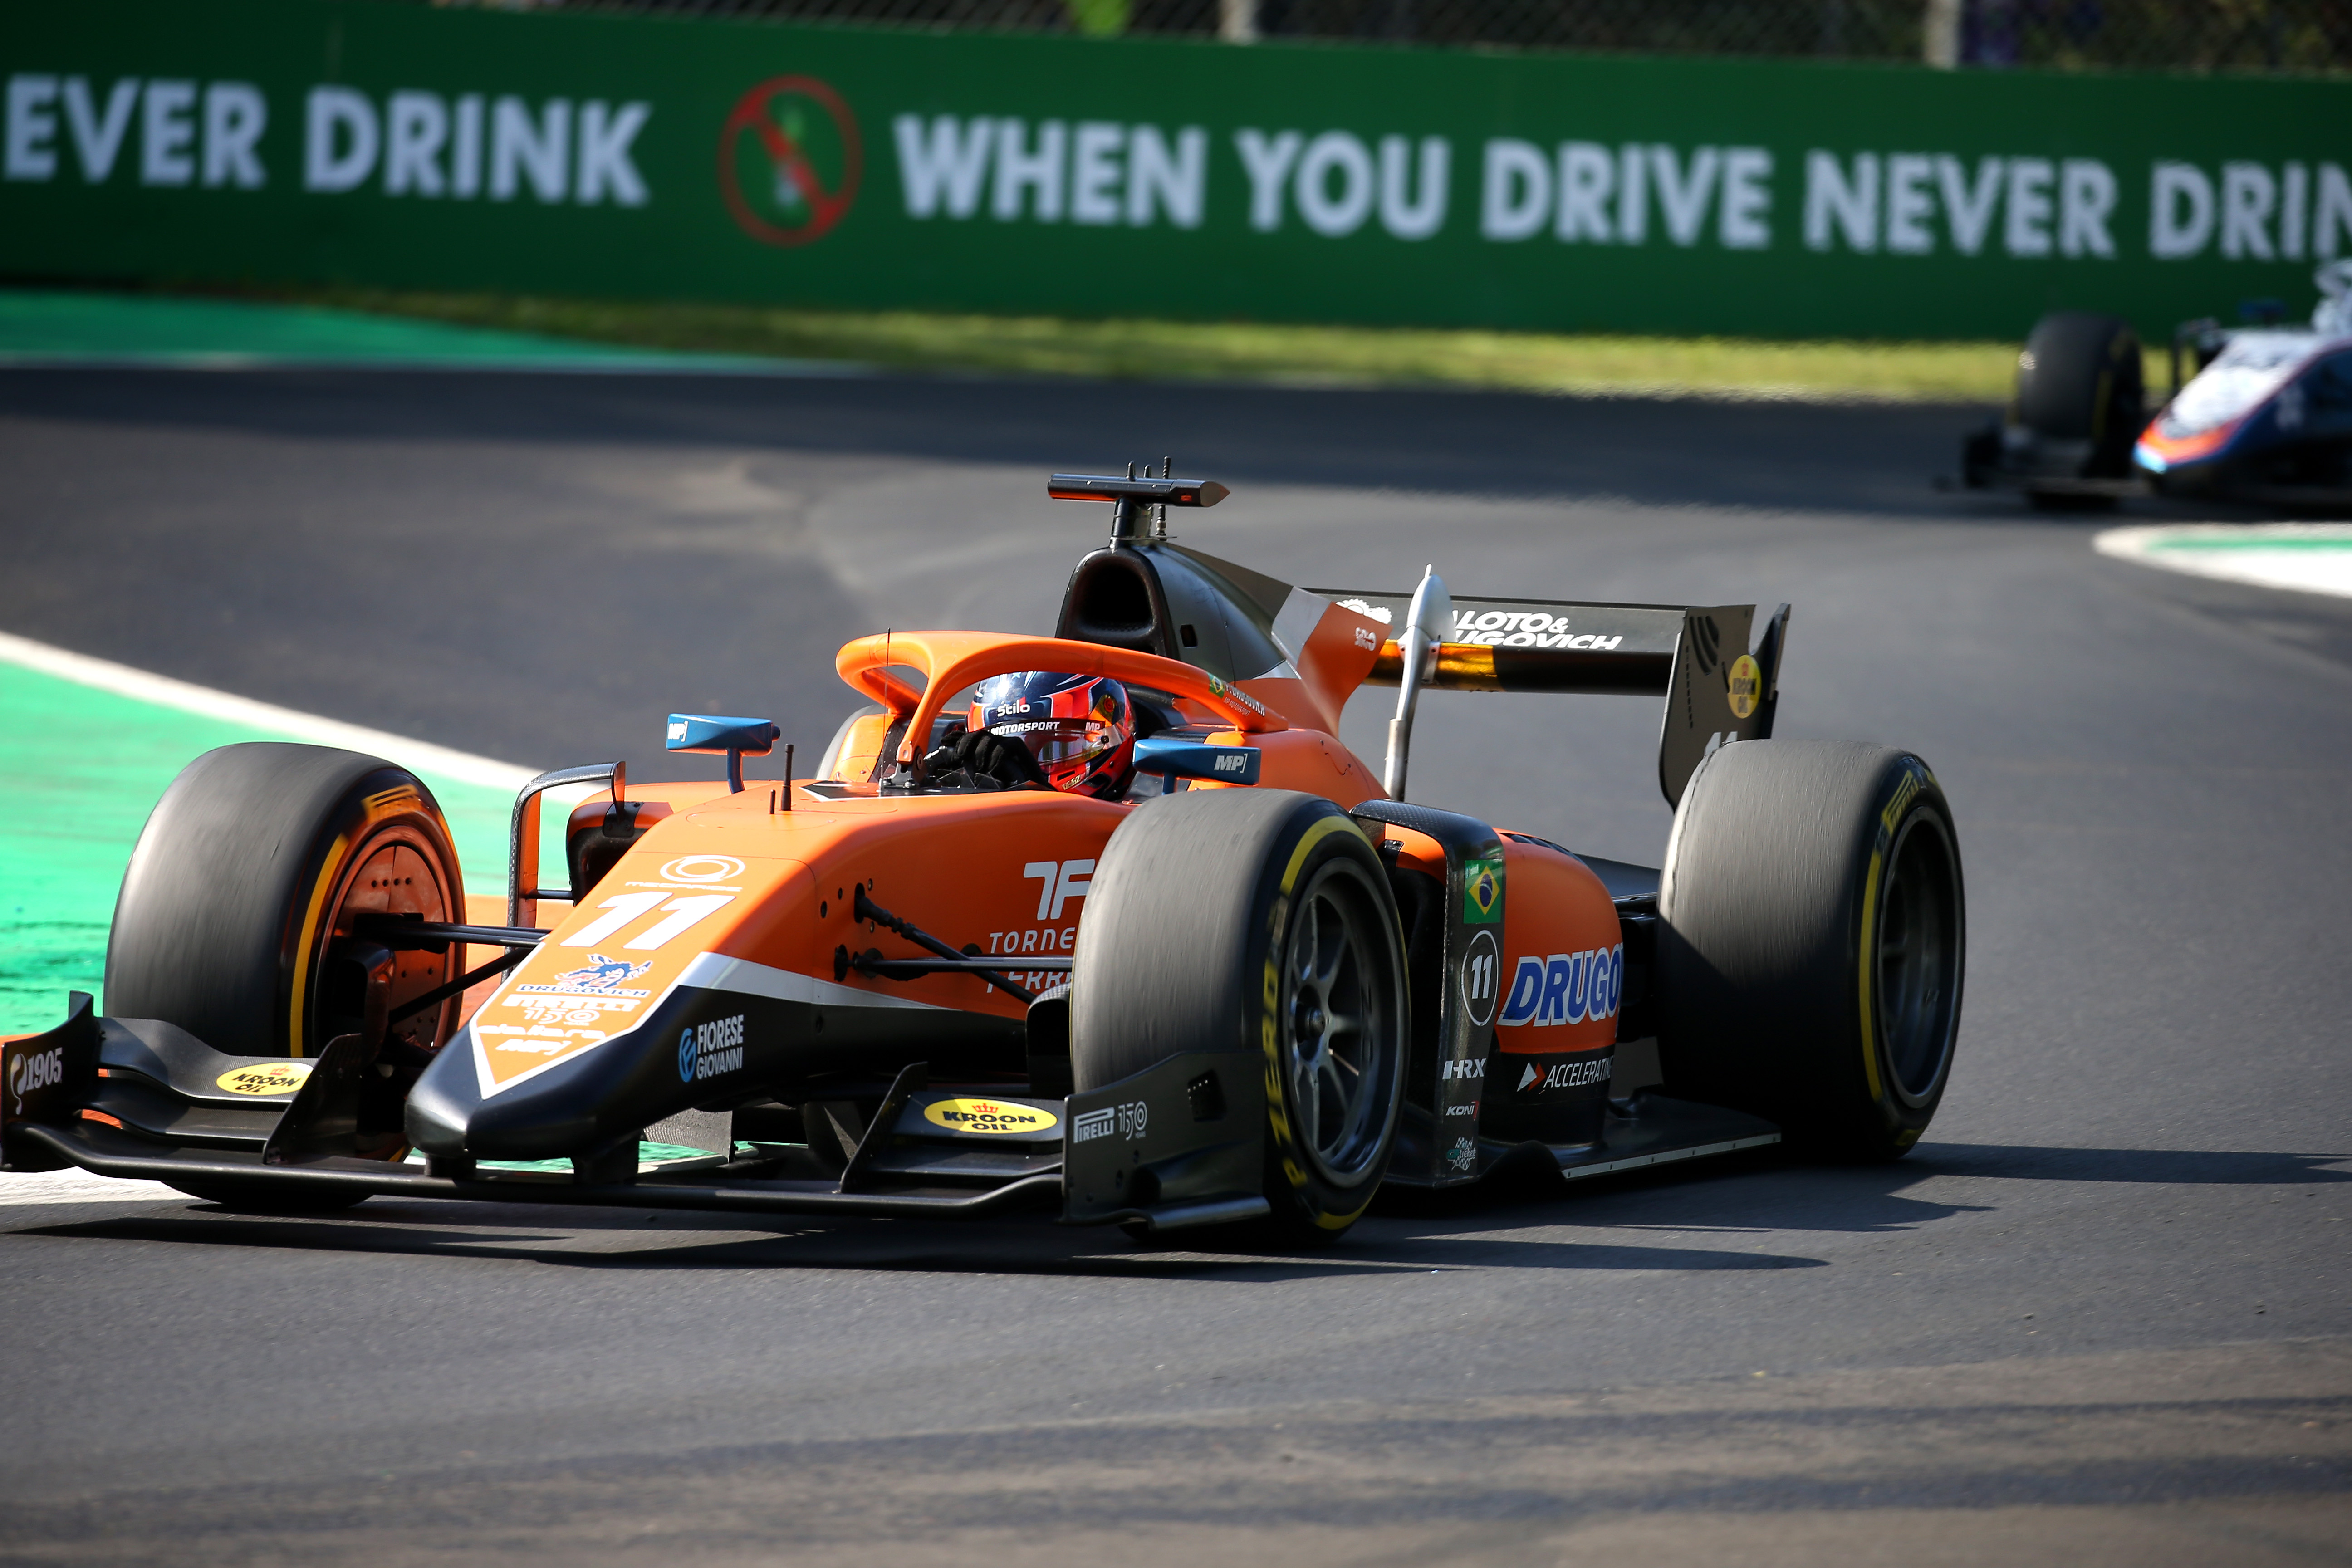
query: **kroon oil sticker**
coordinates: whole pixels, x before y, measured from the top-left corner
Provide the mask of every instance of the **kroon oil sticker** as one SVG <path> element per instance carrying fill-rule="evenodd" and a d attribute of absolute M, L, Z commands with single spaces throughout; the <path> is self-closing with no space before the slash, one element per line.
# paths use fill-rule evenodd
<path fill-rule="evenodd" d="M 1727 693 L 1730 709 L 1736 718 L 1744 720 L 1756 710 L 1761 697 L 1760 667 L 1751 655 L 1742 654 L 1733 661 L 1727 674 Z"/>
<path fill-rule="evenodd" d="M 953 1131 L 973 1133 L 1034 1133 L 1047 1131 L 1059 1123 L 1055 1114 L 1034 1106 L 977 1099 L 956 1098 L 936 1101 L 923 1108 L 925 1120 Z"/>
<path fill-rule="evenodd" d="M 241 1067 L 221 1075 L 215 1079 L 217 1088 L 234 1094 L 261 1097 L 290 1094 L 300 1089 L 313 1066 L 310 1059 L 289 1059 L 266 1065 Z"/>

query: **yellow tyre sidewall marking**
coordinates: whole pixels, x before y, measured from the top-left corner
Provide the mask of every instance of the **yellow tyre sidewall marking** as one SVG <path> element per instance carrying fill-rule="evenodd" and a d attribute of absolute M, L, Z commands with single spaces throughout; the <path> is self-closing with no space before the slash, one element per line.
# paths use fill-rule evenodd
<path fill-rule="evenodd" d="M 1859 972 L 1860 1030 L 1866 1082 L 1871 1097 L 1891 1121 L 1899 1123 L 1903 1110 L 1885 1092 L 1877 1059 L 1874 986 L 1877 958 L 1877 923 L 1882 914 L 1878 896 L 1886 857 L 1894 846 L 1896 827 L 1934 775 L 1914 763 L 1905 767 L 1903 777 L 1881 815 L 1868 868 L 1861 918 Z"/>
<path fill-rule="evenodd" d="M 1296 845 L 1284 873 L 1270 922 L 1268 954 L 1265 963 L 1261 1005 L 1261 1044 L 1265 1058 L 1269 1123 L 1281 1150 L 1283 1172 L 1296 1192 L 1307 1189 L 1309 1176 L 1294 1153 L 1296 1141 L 1284 1104 L 1285 1076 L 1281 1069 L 1278 1027 L 1281 950 L 1292 896 L 1306 861 L 1322 840 L 1335 833 L 1349 833 L 1370 846 L 1361 830 L 1346 816 L 1328 816 L 1309 826 Z M 1362 1205 L 1345 1215 L 1315 1214 L 1317 1226 L 1335 1230 L 1349 1226 L 1370 1206 L 1370 1194 Z"/>
<path fill-rule="evenodd" d="M 363 797 L 362 820 L 352 828 L 338 835 L 330 846 L 306 906 L 299 930 L 289 1008 L 289 1058 L 302 1058 L 310 1002 L 308 992 L 322 909 L 341 880 L 341 871 L 361 858 L 352 846 L 363 847 L 375 829 L 390 819 L 413 812 L 438 825 L 443 841 L 447 841 L 447 826 L 437 810 L 427 806 L 415 786 L 405 784 Z M 464 908 L 462 888 L 444 888 L 444 903 L 461 912 Z M 419 856 L 438 871 L 448 868 L 434 863 L 435 856 Z"/>

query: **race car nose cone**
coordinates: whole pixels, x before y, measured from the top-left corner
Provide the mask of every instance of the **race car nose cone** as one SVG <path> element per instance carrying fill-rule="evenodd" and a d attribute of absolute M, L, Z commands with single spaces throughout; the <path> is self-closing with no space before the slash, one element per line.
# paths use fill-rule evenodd
<path fill-rule="evenodd" d="M 428 1155 L 455 1156 L 465 1154 L 467 1121 L 479 1104 L 478 1087 L 472 1068 L 469 1034 L 461 1031 L 428 1067 L 409 1096 L 404 1110 L 404 1124 L 407 1140 L 415 1149 Z"/>

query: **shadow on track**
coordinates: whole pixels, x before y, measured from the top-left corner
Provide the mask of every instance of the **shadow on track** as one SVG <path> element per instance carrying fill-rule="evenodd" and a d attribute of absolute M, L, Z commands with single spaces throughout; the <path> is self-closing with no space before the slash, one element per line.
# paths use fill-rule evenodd
<path fill-rule="evenodd" d="M 1822 1268 L 1825 1260 L 1780 1252 L 1644 1246 L 1506 1234 L 1551 1226 L 1708 1235 L 1906 1232 L 1947 1217 L 1996 1207 L 1910 1196 L 1903 1190 L 1936 1177 L 2190 1185 L 2304 1185 L 2352 1182 L 2338 1154 L 1933 1144 L 1895 1165 L 1812 1167 L 1765 1153 L 1575 1184 L 1523 1173 L 1437 1194 L 1384 1194 L 1379 1215 L 1328 1253 L 1305 1253 L 1248 1234 L 1177 1233 L 1140 1247 L 1109 1231 L 1068 1229 L 1033 1216 L 971 1226 L 835 1219 L 747 1226 L 740 1216 L 566 1210 L 564 1227 L 550 1228 L 543 1215 L 433 1204 L 430 1225 L 415 1223 L 417 1205 L 383 1203 L 335 1220 L 254 1218 L 208 1205 L 31 1228 L 17 1234 L 61 1238 L 444 1258 L 595 1270 L 824 1270 L 1117 1279 L 1282 1280 L 1466 1269 L 1707 1272 Z"/>
<path fill-rule="evenodd" d="M 2208 1185 L 2312 1185 L 2352 1182 L 2352 1173 L 2332 1167 L 2352 1160 L 2352 1154 L 2266 1152 L 2144 1149 L 2095 1149 L 1937 1143 L 1920 1145 L 1910 1166 L 1937 1173 L 2012 1180 Z"/>
<path fill-rule="evenodd" d="M 2352 1172 L 2332 1168 L 2352 1161 L 2346 1154 L 1923 1143 L 1904 1160 L 1884 1165 L 1816 1165 L 1774 1149 L 1570 1184 L 1547 1173 L 1520 1169 L 1471 1188 L 1425 1194 L 1386 1190 L 1376 1211 L 1417 1221 L 1441 1221 L 1484 1228 L 1543 1224 L 1662 1230 L 1694 1234 L 1779 1232 L 1896 1233 L 1959 1214 L 1991 1212 L 1999 1203 L 1965 1203 L 1918 1195 L 1911 1190 L 1938 1177 L 2019 1181 L 2163 1184 L 2311 1186 L 2352 1181 Z"/>
<path fill-rule="evenodd" d="M 0 373 L 0 418 L 184 428 L 301 439 L 558 443 L 787 450 L 1059 468 L 1174 452 L 1181 465 L 1232 482 L 1321 484 L 1505 496 L 1602 495 L 1662 505 L 1711 505 L 2015 520 L 2029 515 L 2010 497 L 1997 506 L 1935 492 L 1930 479 L 1955 468 L 1960 433 L 1983 415 L 1965 406 L 1547 396 L 1469 391 L 1290 389 L 1232 385 L 893 376 L 851 379 L 578 376 L 331 371 L 176 372 L 89 371 Z"/>
<path fill-rule="evenodd" d="M 615 1215 L 583 1236 L 512 1235 L 486 1223 L 478 1233 L 358 1215 L 340 1221 L 251 1219 L 204 1205 L 183 1215 L 146 1215 L 44 1226 L 16 1234 L 53 1238 L 439 1258 L 595 1270 L 735 1271 L 771 1268 L 1114 1279 L 1215 1279 L 1258 1282 L 1483 1268 L 1691 1272 L 1824 1267 L 1820 1259 L 1750 1252 L 1542 1240 L 1485 1235 L 1455 1241 L 1445 1227 L 1417 1226 L 1402 1237 L 1388 1225 L 1326 1254 L 1305 1254 L 1253 1240 L 1179 1234 L 1155 1248 L 1135 1248 L 1113 1232 L 1068 1230 L 1047 1222 L 1012 1220 L 979 1226 L 835 1221 L 782 1235 L 747 1236 L 739 1218 L 713 1215 L 707 1226 L 665 1214 L 657 1242 L 640 1223 Z M 694 1231 L 724 1229 L 726 1240 L 700 1241 Z"/>

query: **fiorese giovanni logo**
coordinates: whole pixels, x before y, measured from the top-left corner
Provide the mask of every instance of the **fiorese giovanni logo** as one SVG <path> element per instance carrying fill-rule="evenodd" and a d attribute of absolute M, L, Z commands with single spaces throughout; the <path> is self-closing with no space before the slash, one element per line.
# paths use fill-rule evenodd
<path fill-rule="evenodd" d="M 855 201 L 863 170 L 863 150 L 855 116 L 833 88 L 815 79 L 788 76 L 771 79 L 749 90 L 737 101 L 725 121 L 718 153 L 720 192 L 738 225 L 754 238 L 777 246 L 798 246 L 819 239 L 840 222 Z"/>

